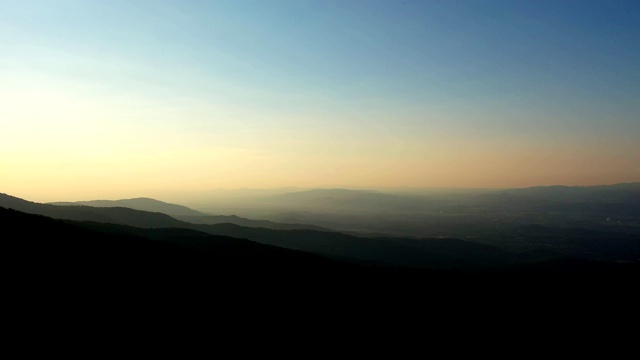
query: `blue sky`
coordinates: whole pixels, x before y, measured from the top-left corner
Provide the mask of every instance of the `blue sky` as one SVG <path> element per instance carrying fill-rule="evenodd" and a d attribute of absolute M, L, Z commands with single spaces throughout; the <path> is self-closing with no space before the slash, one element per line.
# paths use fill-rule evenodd
<path fill-rule="evenodd" d="M 0 136 L 0 176 L 12 191 L 73 197 L 143 195 L 139 191 L 162 192 L 216 188 L 294 186 L 432 186 L 499 187 L 562 184 L 572 185 L 640 181 L 640 144 L 640 3 L 634 1 L 36 1 L 0 1 L 0 96 L 0 124 L 5 130 Z"/>

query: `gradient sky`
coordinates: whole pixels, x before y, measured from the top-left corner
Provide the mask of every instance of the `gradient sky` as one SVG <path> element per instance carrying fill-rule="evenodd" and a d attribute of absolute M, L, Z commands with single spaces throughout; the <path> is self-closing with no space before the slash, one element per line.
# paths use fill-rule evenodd
<path fill-rule="evenodd" d="M 547 1 L 398 1 L 275 1 L 135 1 L 0 0 L 0 191 L 35 201 L 110 199 L 141 196 L 168 198 L 169 194 L 224 188 L 266 188 L 288 186 L 400 187 L 518 187 L 555 184 L 586 185 L 640 181 L 640 1 L 551 0 Z"/>

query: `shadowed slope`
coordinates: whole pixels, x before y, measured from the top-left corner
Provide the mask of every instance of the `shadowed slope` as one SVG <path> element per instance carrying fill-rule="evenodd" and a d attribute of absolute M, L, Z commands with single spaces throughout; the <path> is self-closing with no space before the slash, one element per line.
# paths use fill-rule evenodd
<path fill-rule="evenodd" d="M 315 255 L 234 238 L 210 235 L 187 229 L 145 229 L 101 223 L 62 221 L 0 207 L 0 224 L 3 233 L 2 242 L 3 253 L 9 257 L 7 262 L 21 281 L 28 279 L 25 284 L 41 280 L 71 283 L 86 281 L 95 282 L 119 282 L 124 286 L 133 286 L 140 280 L 140 285 L 153 283 L 157 285 L 173 281 L 191 283 L 203 281 L 212 281 L 229 283 L 268 278 L 275 276 L 284 282 L 295 281 L 301 277 L 310 278 L 317 276 L 329 277 L 337 271 L 346 272 L 352 266 Z"/>

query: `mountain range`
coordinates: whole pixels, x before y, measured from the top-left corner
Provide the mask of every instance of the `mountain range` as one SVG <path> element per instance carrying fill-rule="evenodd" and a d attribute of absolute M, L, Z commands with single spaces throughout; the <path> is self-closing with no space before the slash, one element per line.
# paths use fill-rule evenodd
<path fill-rule="evenodd" d="M 70 206 L 34 203 L 4 194 L 0 194 L 0 206 L 33 214 L 43 215 L 60 219 L 97 222 L 145 228 L 181 228 L 195 230 L 210 234 L 246 239 L 265 244 L 314 253 L 339 259 L 346 259 L 363 263 L 443 269 L 462 267 L 468 268 L 480 264 L 486 263 L 487 259 L 496 260 L 502 258 L 502 251 L 492 246 L 458 240 L 444 241 L 440 239 L 426 239 L 422 240 L 387 238 L 366 238 L 335 232 L 311 230 L 279 230 L 245 227 L 232 224 L 219 224 L 209 225 L 184 222 L 162 213 L 155 213 L 119 207 Z"/>
<path fill-rule="evenodd" d="M 232 216 L 187 215 L 174 217 L 157 212 L 142 211 L 121 207 L 95 207 L 83 205 L 72 206 L 34 203 L 1 193 L 0 206 L 61 219 L 118 224 L 142 228 L 184 228 L 213 235 L 247 239 L 256 242 L 320 255 L 356 263 L 436 269 L 455 269 L 476 270 L 522 263 L 550 260 L 569 257 L 588 259 L 594 261 L 635 261 L 640 258 L 640 242 L 636 233 L 609 227 L 601 228 L 563 227 L 552 224 L 538 223 L 535 216 L 529 215 L 531 221 L 527 223 L 516 223 L 494 227 L 477 227 L 475 235 L 465 240 L 448 237 L 432 238 L 369 236 L 365 237 L 307 225 L 285 225 L 286 230 L 255 226 L 259 224 L 275 225 L 267 221 L 245 219 L 255 227 L 251 227 L 230 223 L 205 223 L 230 219 L 240 222 L 244 219 Z M 192 209 L 157 201 L 130 199 L 126 201 L 149 205 L 160 205 L 167 209 L 180 209 L 184 213 Z M 361 192 L 337 191 L 341 194 L 360 195 Z M 622 186 L 627 190 L 636 191 L 637 187 L 632 185 Z"/>
<path fill-rule="evenodd" d="M 40 319 L 51 312 L 84 316 L 96 313 L 135 316 L 143 309 L 152 317 L 164 322 L 166 315 L 200 317 L 206 312 L 210 318 L 270 315 L 275 322 L 285 314 L 309 319 L 306 311 L 321 317 L 338 313 L 350 317 L 355 310 L 379 309 L 385 314 L 441 313 L 445 309 L 470 315 L 480 311 L 506 311 L 505 304 L 555 310 L 578 303 L 629 309 L 635 307 L 635 283 L 640 275 L 640 253 L 637 235 L 565 229 L 532 225 L 491 233 L 498 238 L 507 237 L 496 243 L 522 242 L 536 245 L 524 251 L 454 238 L 361 237 L 334 231 L 299 230 L 280 230 L 225 224 L 195 224 L 179 220 L 165 214 L 118 207 L 68 206 L 36 203 L 0 193 L 0 243 L 7 275 L 3 286 L 11 309 L 28 309 Z M 593 294 L 609 294 L 605 300 L 594 301 Z"/>

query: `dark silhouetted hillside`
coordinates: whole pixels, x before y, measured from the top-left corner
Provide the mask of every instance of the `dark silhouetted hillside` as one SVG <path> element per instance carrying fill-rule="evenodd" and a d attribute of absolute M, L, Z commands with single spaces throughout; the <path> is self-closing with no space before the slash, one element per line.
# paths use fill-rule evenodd
<path fill-rule="evenodd" d="M 490 263 L 502 264 L 508 262 L 508 255 L 499 249 L 488 245 L 473 243 L 455 239 L 414 239 L 392 238 L 366 238 L 332 232 L 324 232 L 309 230 L 275 230 L 243 227 L 231 224 L 205 225 L 201 229 L 209 233 L 249 239 L 258 242 L 345 259 L 365 261 L 369 263 L 437 269 L 447 269 L 460 268 L 471 269 L 475 267 Z"/>
<path fill-rule="evenodd" d="M 61 284 L 104 283 L 125 287 L 138 286 L 155 286 L 191 284 L 223 283 L 230 286 L 244 282 L 253 282 L 258 279 L 294 283 L 301 278 L 313 280 L 315 276 L 330 278 L 337 272 L 346 275 L 354 266 L 311 254 L 257 243 L 246 240 L 210 235 L 192 230 L 172 228 L 160 229 L 145 229 L 102 223 L 63 221 L 0 207 L 0 225 L 2 229 L 2 248 L 16 281 L 24 282 L 25 286 L 53 281 Z"/>

